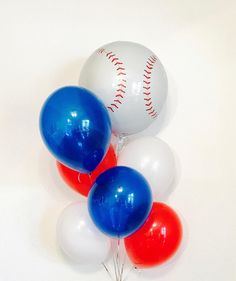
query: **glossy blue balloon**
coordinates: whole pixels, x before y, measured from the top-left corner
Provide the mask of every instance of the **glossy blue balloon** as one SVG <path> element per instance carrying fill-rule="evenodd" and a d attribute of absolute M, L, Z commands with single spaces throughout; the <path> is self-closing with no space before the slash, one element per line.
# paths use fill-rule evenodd
<path fill-rule="evenodd" d="M 73 86 L 68 86 L 59 89 L 49 96 L 42 108 L 40 116 L 40 129 L 42 137 L 49 150 L 59 162 L 73 169 L 83 173 L 88 173 L 94 170 L 101 161 L 106 153 L 110 143 L 111 133 L 111 122 L 107 110 L 101 101 L 91 92 L 84 88 Z"/>
<path fill-rule="evenodd" d="M 140 228 L 147 218 L 151 209 L 152 199 L 151 191 L 148 183 L 144 177 L 137 171 L 128 167 L 118 166 L 110 169 L 101 174 L 96 180 L 89 194 L 88 201 L 88 206 L 90 215 L 94 223 L 101 231 L 110 236 L 120 238 L 128 236 Z"/>

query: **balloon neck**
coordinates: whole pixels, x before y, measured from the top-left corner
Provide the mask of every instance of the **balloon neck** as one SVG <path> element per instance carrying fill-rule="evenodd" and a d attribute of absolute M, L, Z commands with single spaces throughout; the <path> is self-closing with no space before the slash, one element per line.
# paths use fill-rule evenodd
<path fill-rule="evenodd" d="M 81 183 L 81 180 L 80 175 L 82 174 L 78 173 L 78 182 Z"/>
<path fill-rule="evenodd" d="M 116 154 L 118 157 L 122 149 L 127 138 L 126 136 L 122 135 L 118 135 L 116 145 Z"/>
<path fill-rule="evenodd" d="M 92 178 L 92 174 L 91 171 L 88 175 L 91 185 L 93 183 Z"/>

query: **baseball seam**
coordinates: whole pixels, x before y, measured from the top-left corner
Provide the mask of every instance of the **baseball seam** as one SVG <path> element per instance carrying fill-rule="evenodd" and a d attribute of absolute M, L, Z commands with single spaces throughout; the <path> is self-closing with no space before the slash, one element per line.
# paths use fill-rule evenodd
<path fill-rule="evenodd" d="M 103 49 L 99 49 L 98 52 L 100 54 L 105 54 L 106 58 L 112 63 L 116 70 L 117 75 L 118 79 L 117 88 L 115 93 L 115 97 L 112 102 L 107 108 L 112 112 L 113 112 L 120 107 L 118 106 L 121 105 L 125 94 L 126 92 L 126 82 L 127 82 L 125 78 L 126 78 L 126 70 L 124 64 L 116 55 L 116 54 L 111 51 L 105 50 L 107 49 L 101 48 Z"/>
<path fill-rule="evenodd" d="M 157 112 L 153 104 L 152 98 L 151 87 L 151 77 L 153 68 L 155 63 L 156 63 L 157 59 L 154 54 L 147 58 L 149 59 L 147 59 L 145 69 L 144 67 L 143 80 L 143 90 L 144 100 L 146 111 L 149 116 L 154 119 L 157 117 Z"/>

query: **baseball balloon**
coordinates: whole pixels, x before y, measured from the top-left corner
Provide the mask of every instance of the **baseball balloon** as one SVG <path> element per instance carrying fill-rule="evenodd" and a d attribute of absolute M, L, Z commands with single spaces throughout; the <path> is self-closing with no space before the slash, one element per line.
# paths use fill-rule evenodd
<path fill-rule="evenodd" d="M 112 121 L 113 132 L 119 135 L 130 135 L 141 131 L 148 127 L 158 116 L 166 99 L 167 93 L 167 77 L 163 66 L 160 61 L 154 53 L 146 47 L 136 43 L 123 41 L 119 41 L 107 44 L 96 50 L 88 59 L 82 69 L 79 81 L 79 84 L 92 91 L 100 98 L 107 107 Z"/>
<path fill-rule="evenodd" d="M 118 165 L 124 166 L 128 166 L 140 172 L 146 178 L 149 183 L 151 187 L 154 198 L 161 200 L 165 199 L 169 195 L 170 187 L 176 173 L 176 169 L 174 156 L 170 148 L 167 143 L 158 138 L 152 137 L 141 137 L 141 138 L 131 141 L 125 146 L 124 146 L 119 155 L 118 160 Z"/>

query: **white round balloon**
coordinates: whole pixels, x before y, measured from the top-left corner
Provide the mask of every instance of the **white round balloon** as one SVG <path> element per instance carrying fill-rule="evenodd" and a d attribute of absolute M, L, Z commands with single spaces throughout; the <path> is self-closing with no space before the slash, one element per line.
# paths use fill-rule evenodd
<path fill-rule="evenodd" d="M 124 166 L 128 166 L 137 170 L 146 178 L 150 185 L 153 193 L 154 198 L 161 200 L 165 199 L 167 195 L 176 172 L 175 167 L 175 163 L 174 156 L 171 150 L 167 144 L 163 141 L 157 138 L 153 137 L 143 137 L 132 141 L 127 144 L 121 151 L 118 158 L 118 165 Z"/>
<path fill-rule="evenodd" d="M 100 232 L 94 225 L 89 215 L 86 202 L 80 202 L 69 205 L 65 208 L 62 213 L 58 221 L 57 228 L 57 236 L 59 244 L 64 253 L 73 261 L 82 264 L 96 264 L 104 262 L 108 257 L 110 252 L 111 244 L 110 239 Z"/>
<path fill-rule="evenodd" d="M 111 118 L 114 133 L 121 135 L 127 135 L 136 133 L 141 131 L 148 127 L 157 117 L 161 110 L 167 95 L 167 77 L 164 69 L 160 61 L 152 51 L 145 47 L 137 43 L 122 41 L 118 41 L 103 46 L 95 51 L 88 59 L 82 69 L 79 81 L 80 86 L 87 88 L 95 93 L 104 103 L 107 107 Z"/>

